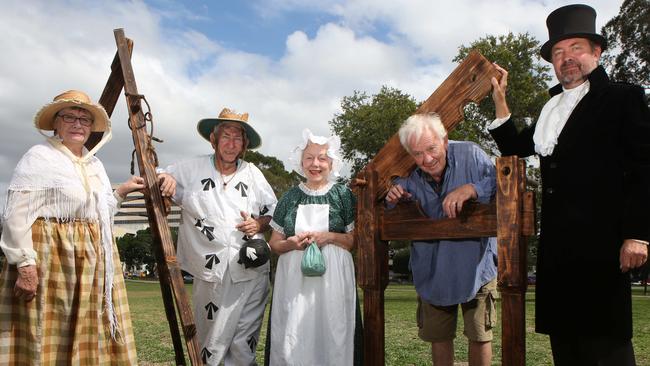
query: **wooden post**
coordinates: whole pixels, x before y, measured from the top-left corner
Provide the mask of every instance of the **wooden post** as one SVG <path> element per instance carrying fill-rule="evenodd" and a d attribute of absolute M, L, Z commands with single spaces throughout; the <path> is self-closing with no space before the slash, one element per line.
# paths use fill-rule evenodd
<path fill-rule="evenodd" d="M 173 294 L 171 290 L 170 281 L 166 278 L 159 275 L 162 295 L 168 322 L 170 326 L 172 341 L 175 353 L 175 362 L 180 365 L 185 365 L 184 353 L 174 306 Z M 99 102 L 105 109 L 109 117 L 112 115 L 124 85 L 124 79 L 118 50 L 111 65 L 111 72 L 101 96 Z M 99 132 L 93 132 L 86 144 L 87 149 L 92 149 L 101 139 L 103 133 Z M 133 43 L 130 39 L 126 39 L 129 58 L 131 57 L 133 48 Z M 160 264 L 160 260 L 158 246 L 154 246 L 154 253 L 158 262 Z"/>
<path fill-rule="evenodd" d="M 367 166 L 362 179 L 357 181 L 358 195 L 358 202 L 354 235 L 357 246 L 358 282 L 364 293 L 364 365 L 384 365 L 385 351 L 384 304 L 384 291 L 388 283 L 388 259 L 386 242 L 380 240 L 378 222 L 380 211 L 384 208 L 376 201 L 375 194 L 377 179 L 377 173 L 371 166 Z"/>
<path fill-rule="evenodd" d="M 502 366 L 524 366 L 526 361 L 525 352 L 525 296 L 527 284 L 526 273 L 527 245 L 523 230 L 524 224 L 528 222 L 527 230 L 530 230 L 530 219 L 524 219 L 523 210 L 530 206 L 524 196 L 525 188 L 525 169 L 524 162 L 515 156 L 497 158 L 497 229 L 498 251 L 498 286 L 501 294 L 502 314 Z"/>
<path fill-rule="evenodd" d="M 117 57 L 121 71 L 122 77 L 112 75 L 118 70 L 114 61 L 113 66 L 113 72 L 102 97 L 109 104 L 115 104 L 117 99 L 116 95 L 122 88 L 118 84 L 123 84 L 126 96 L 127 107 L 129 115 L 129 125 L 132 131 L 140 173 L 145 182 L 145 200 L 158 268 L 161 289 L 167 317 L 174 344 L 177 365 L 186 365 L 176 317 L 175 299 L 183 329 L 189 358 L 192 365 L 202 365 L 196 338 L 196 331 L 192 311 L 184 285 L 180 268 L 176 261 L 175 250 L 165 215 L 165 208 L 156 175 L 150 147 L 150 137 L 146 132 L 144 114 L 142 110 L 141 101 L 137 88 L 130 58 L 132 46 L 126 38 L 122 29 L 115 29 L 114 33 L 117 46 Z"/>
<path fill-rule="evenodd" d="M 99 103 L 103 106 L 106 111 L 109 118 L 111 117 L 124 85 L 124 81 L 123 77 L 118 53 L 116 51 L 111 67 L 111 72 L 104 89 L 99 99 Z M 101 139 L 103 135 L 103 132 L 91 132 L 91 134 L 85 145 L 88 150 L 91 150 Z M 129 58 L 132 56 L 133 43 L 131 40 L 127 39 Z"/>

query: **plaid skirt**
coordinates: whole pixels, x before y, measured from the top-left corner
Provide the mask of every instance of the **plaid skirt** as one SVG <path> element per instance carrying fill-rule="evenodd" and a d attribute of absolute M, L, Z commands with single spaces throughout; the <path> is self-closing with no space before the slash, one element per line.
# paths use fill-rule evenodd
<path fill-rule="evenodd" d="M 114 286 L 112 294 L 115 315 L 119 329 L 115 338 L 111 337 L 108 313 L 104 311 L 104 260 L 100 237 L 99 224 L 95 222 L 77 221 L 63 223 L 38 219 L 32 226 L 32 236 L 34 248 L 38 255 L 37 264 L 39 279 L 36 297 L 28 303 L 14 297 L 13 290 L 17 276 L 16 265 L 5 265 L 0 276 L 0 365 L 137 365 L 135 345 L 125 286 L 117 248 L 113 240 Z"/>

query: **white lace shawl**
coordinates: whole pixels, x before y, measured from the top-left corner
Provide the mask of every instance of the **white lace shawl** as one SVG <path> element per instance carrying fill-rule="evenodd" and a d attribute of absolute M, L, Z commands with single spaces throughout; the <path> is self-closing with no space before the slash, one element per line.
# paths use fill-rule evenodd
<path fill-rule="evenodd" d="M 118 205 L 112 191 L 111 186 L 103 165 L 100 160 L 84 149 L 85 154 L 81 157 L 76 157 L 54 137 L 50 137 L 47 141 L 31 148 L 22 158 L 16 167 L 8 189 L 7 205 L 5 209 L 5 218 L 9 217 L 19 203 L 18 196 L 28 195 L 28 205 L 26 222 L 34 222 L 37 218 L 54 219 L 64 222 L 76 219 L 98 220 L 100 225 L 101 243 L 104 255 L 105 307 L 110 319 L 110 328 L 113 339 L 119 331 L 113 308 L 112 295 L 114 270 L 112 236 L 113 217 Z M 101 183 L 101 187 L 92 187 L 89 178 L 96 175 Z"/>

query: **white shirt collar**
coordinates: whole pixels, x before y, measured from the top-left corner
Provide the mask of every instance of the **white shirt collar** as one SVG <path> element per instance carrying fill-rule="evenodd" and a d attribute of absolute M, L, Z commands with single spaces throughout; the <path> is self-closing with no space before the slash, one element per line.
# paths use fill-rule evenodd
<path fill-rule="evenodd" d="M 548 156 L 552 154 L 557 142 L 558 138 L 575 107 L 588 92 L 590 88 L 590 84 L 588 80 L 582 84 L 572 89 L 563 89 L 563 92 L 550 99 L 544 106 L 538 119 L 533 137 L 535 145 L 535 151 L 542 156 Z"/>

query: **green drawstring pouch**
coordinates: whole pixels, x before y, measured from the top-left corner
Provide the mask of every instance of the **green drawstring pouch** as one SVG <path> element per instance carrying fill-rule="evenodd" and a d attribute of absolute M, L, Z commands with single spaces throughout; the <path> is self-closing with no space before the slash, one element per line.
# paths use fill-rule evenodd
<path fill-rule="evenodd" d="M 307 248 L 304 252 L 301 263 L 301 270 L 304 276 L 314 277 L 317 276 L 322 276 L 326 270 L 326 266 L 323 255 L 315 242 L 312 242 Z"/>

